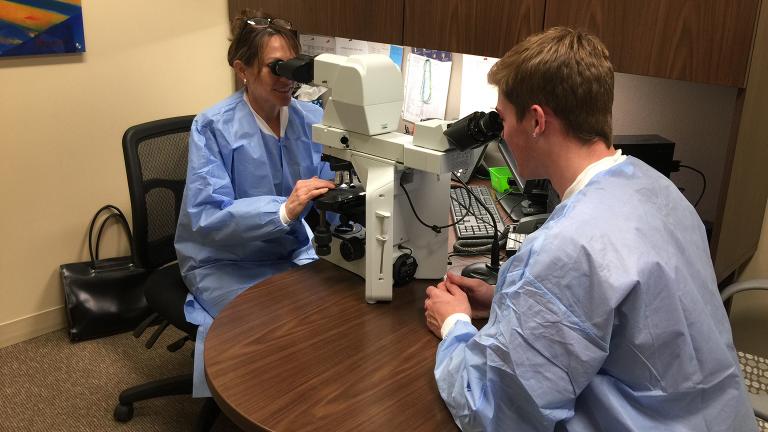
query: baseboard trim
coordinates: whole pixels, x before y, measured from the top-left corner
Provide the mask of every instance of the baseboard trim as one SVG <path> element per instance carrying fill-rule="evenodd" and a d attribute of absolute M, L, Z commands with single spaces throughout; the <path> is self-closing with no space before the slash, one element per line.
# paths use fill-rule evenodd
<path fill-rule="evenodd" d="M 67 326 L 66 316 L 63 305 L 34 314 L 0 324 L 0 348 L 20 342 L 63 328 Z"/>

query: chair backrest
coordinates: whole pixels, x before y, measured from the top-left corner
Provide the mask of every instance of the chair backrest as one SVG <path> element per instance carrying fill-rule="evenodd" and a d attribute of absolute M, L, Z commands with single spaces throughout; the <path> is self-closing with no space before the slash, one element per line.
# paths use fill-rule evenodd
<path fill-rule="evenodd" d="M 144 268 L 155 269 L 176 260 L 174 239 L 186 178 L 189 133 L 194 116 L 190 115 L 154 121 L 130 127 L 123 136 L 123 149 L 132 210 L 134 251 L 137 264 Z"/>

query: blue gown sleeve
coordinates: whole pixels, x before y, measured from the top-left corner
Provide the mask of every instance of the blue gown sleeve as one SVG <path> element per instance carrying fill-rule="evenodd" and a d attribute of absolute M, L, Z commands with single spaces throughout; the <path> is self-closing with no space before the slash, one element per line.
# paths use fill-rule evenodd
<path fill-rule="evenodd" d="M 269 195 L 235 199 L 235 192 L 229 174 L 225 167 L 213 128 L 195 121 L 190 134 L 188 177 L 185 196 L 185 210 L 190 219 L 191 230 L 195 233 L 198 241 L 224 248 L 235 254 L 237 245 L 243 245 L 253 241 L 265 240 L 283 235 L 289 231 L 289 226 L 283 225 L 279 217 L 279 206 L 286 201 L 285 197 Z"/>
<path fill-rule="evenodd" d="M 310 137 L 312 133 L 311 129 L 313 124 L 322 123 L 323 111 L 320 107 L 311 103 L 301 103 L 299 106 L 305 116 L 305 119 L 308 129 Z M 334 181 L 335 177 L 335 172 L 330 169 L 330 164 L 319 160 L 320 155 L 322 154 L 323 146 L 318 143 L 313 141 L 314 152 L 318 155 L 317 174 L 318 178 Z"/>
<path fill-rule="evenodd" d="M 465 431 L 479 430 L 488 431 L 502 430 L 551 431 L 557 422 L 573 416 L 576 397 L 589 383 L 598 371 L 607 356 L 608 346 L 587 324 L 573 314 L 555 296 L 528 276 L 517 282 L 504 287 L 496 294 L 488 323 L 478 332 L 470 323 L 459 321 L 438 347 L 435 375 L 439 390 L 457 424 Z"/>

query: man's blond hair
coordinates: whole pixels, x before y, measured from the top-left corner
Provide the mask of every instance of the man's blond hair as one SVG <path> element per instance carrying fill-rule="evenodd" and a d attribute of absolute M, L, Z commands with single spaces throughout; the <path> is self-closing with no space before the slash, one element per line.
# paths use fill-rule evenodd
<path fill-rule="evenodd" d="M 536 104 L 547 107 L 562 121 L 570 134 L 588 143 L 601 139 L 611 146 L 613 93 L 614 81 L 613 68 L 606 48 L 598 38 L 584 32 L 562 27 L 554 27 L 540 33 L 532 35 L 514 47 L 492 67 L 488 75 L 489 83 L 498 87 L 499 91 L 515 108 L 518 120 L 522 120 L 530 107 Z"/>

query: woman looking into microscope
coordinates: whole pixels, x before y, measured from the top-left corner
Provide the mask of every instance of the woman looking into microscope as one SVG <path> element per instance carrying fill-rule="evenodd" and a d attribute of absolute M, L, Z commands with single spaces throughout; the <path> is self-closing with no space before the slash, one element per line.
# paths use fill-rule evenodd
<path fill-rule="evenodd" d="M 326 179 L 334 177 L 327 164 L 320 161 L 321 146 L 311 140 L 311 125 L 321 121 L 323 111 L 312 103 L 297 101 L 291 97 L 295 82 L 273 74 L 268 66 L 271 62 L 293 58 L 300 53 L 299 42 L 290 22 L 245 10 L 233 20 L 228 60 L 243 88 L 197 116 L 191 128 L 187 179 L 175 240 L 175 244 L 182 276 L 190 292 L 184 306 L 186 320 L 199 326 L 196 340 L 193 397 L 210 396 L 203 373 L 203 343 L 213 318 L 243 290 L 272 275 L 318 259 L 311 245 L 312 233 L 303 219 L 310 207 L 307 203 L 335 186 Z"/>

